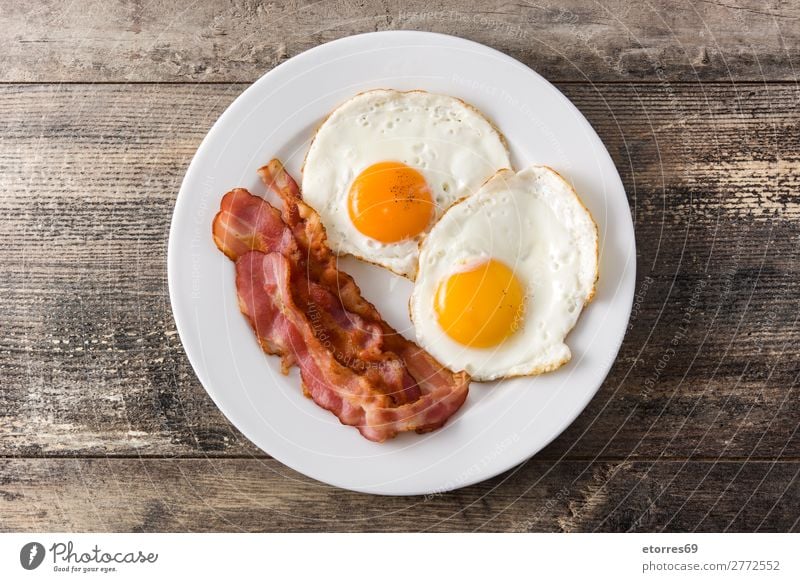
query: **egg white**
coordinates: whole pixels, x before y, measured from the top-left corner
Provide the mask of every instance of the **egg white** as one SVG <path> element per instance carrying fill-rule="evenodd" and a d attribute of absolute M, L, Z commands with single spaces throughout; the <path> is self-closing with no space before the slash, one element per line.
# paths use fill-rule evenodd
<path fill-rule="evenodd" d="M 429 227 L 456 201 L 475 193 L 483 183 L 500 169 L 511 167 L 504 138 L 480 112 L 457 98 L 418 91 L 373 90 L 357 95 L 333 111 L 317 132 L 310 147 L 303 167 L 302 188 L 304 200 L 318 212 L 326 229 L 329 243 L 334 250 L 380 265 L 396 273 L 413 279 L 418 259 L 418 246 L 425 233 L 411 239 L 389 244 L 367 237 L 355 228 L 348 213 L 348 192 L 353 181 L 363 170 L 376 163 L 387 161 L 402 162 L 421 173 L 429 186 L 436 205 L 434 219 Z"/>
<path fill-rule="evenodd" d="M 598 239 L 597 228 L 590 214 L 569 184 L 553 170 L 545 166 L 533 166 L 518 173 L 508 170 L 501 171 L 486 183 L 477 194 L 451 207 L 428 234 L 421 246 L 419 268 L 410 302 L 410 313 L 415 326 L 417 342 L 443 364 L 454 371 L 466 370 L 476 380 L 492 380 L 504 377 L 538 374 L 554 370 L 569 361 L 571 353 L 565 342 L 566 335 L 574 326 L 585 304 L 593 298 L 598 274 Z M 519 329 L 499 345 L 489 348 L 469 348 L 451 339 L 439 325 L 434 307 L 434 299 L 439 283 L 454 273 L 492 258 L 500 260 L 512 269 L 525 290 L 525 308 Z"/>

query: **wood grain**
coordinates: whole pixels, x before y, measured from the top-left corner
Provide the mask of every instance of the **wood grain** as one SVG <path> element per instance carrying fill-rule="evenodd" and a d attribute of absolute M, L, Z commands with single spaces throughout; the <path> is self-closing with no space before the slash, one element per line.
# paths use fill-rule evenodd
<path fill-rule="evenodd" d="M 186 4 L 129 0 L 38 1 L 0 5 L 0 310 L 0 531 L 797 531 L 800 520 L 800 403 L 797 397 L 800 210 L 800 101 L 795 64 L 800 54 L 800 3 L 795 0 L 681 0 L 562 2 L 333 0 L 276 2 L 199 0 Z M 571 427 L 534 459 L 492 480 L 457 491 L 428 497 L 379 498 L 335 489 L 303 477 L 263 454 L 233 428 L 207 397 L 186 360 L 172 320 L 166 286 L 166 244 L 173 203 L 187 164 L 213 122 L 246 85 L 289 57 L 327 41 L 361 32 L 401 29 L 432 30 L 475 40 L 511 54 L 555 82 L 589 119 L 613 156 L 624 181 L 636 226 L 638 282 L 629 332 L 603 388 Z"/>
<path fill-rule="evenodd" d="M 172 321 L 166 286 L 166 241 L 173 202 L 186 165 L 212 122 L 243 87 L 216 85 L 25 85 L 0 87 L 0 115 L 7 121 L 0 132 L 0 207 L 7 218 L 0 222 L 1 291 L 6 299 L 0 307 L 0 412 L 0 454 L 19 456 L 139 455 L 144 456 L 261 456 L 224 419 L 197 382 L 185 358 Z M 574 425 L 542 454 L 544 458 L 690 458 L 799 458 L 797 368 L 793 348 L 800 339 L 797 321 L 799 150 L 797 91 L 793 85 L 675 87 L 612 85 L 567 85 L 562 88 L 592 122 L 620 168 L 634 213 L 639 244 L 637 298 L 630 331 L 605 386 Z M 667 351 L 676 336 L 680 340 L 674 354 Z M 694 302 L 687 326 L 682 319 Z"/>
<path fill-rule="evenodd" d="M 739 0 L 728 2 L 712 0 L 654 0 L 638 3 L 625 0 L 511 2 L 504 0 L 442 0 L 434 4 L 421 0 L 402 2 L 339 0 L 274 2 L 242 0 L 200 0 L 190 3 L 88 0 L 65 3 L 43 0 L 33 10 L 28 2 L 5 2 L 0 10 L 0 46 L 4 47 L 0 67 L 0 81 L 13 82 L 184 81 L 251 82 L 282 61 L 319 44 L 353 34 L 381 30 L 427 30 L 469 38 L 507 52 L 554 81 L 667 80 L 709 81 L 780 80 L 796 81 L 795 63 L 800 55 L 800 6 L 791 0 Z"/>
<path fill-rule="evenodd" d="M 797 508 L 800 497 L 797 462 L 581 462 L 528 462 L 524 467 L 475 486 L 450 493 L 426 497 L 379 497 L 343 491 L 313 482 L 272 460 L 213 459 L 199 460 L 55 459 L 21 459 L 0 461 L 0 531 L 258 531 L 714 531 L 791 531 L 797 528 Z"/>

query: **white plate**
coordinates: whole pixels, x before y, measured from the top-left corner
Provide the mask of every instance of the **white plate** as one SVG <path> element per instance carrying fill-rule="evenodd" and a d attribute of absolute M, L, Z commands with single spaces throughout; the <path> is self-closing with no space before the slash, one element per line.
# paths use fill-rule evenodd
<path fill-rule="evenodd" d="M 458 38 L 423 32 L 382 32 L 349 37 L 314 48 L 273 69 L 245 91 L 220 117 L 200 146 L 186 174 L 176 204 L 170 233 L 168 262 L 170 295 L 178 331 L 192 366 L 209 395 L 228 418 L 253 443 L 289 467 L 321 481 L 352 490 L 383 494 L 427 494 L 465 486 L 492 477 L 537 453 L 572 422 L 599 388 L 616 356 L 624 334 L 631 309 L 635 276 L 635 241 L 629 206 L 617 171 L 603 144 L 581 113 L 552 85 L 518 61 L 485 46 Z M 473 383 L 466 404 L 443 428 L 425 435 L 405 434 L 382 445 L 370 442 L 301 395 L 297 370 L 282 377 L 277 358 L 262 354 L 246 321 L 237 308 L 233 265 L 213 244 L 210 227 L 223 193 L 238 185 L 263 194 L 256 170 L 274 156 L 282 159 L 296 179 L 313 130 L 334 107 L 358 92 L 373 88 L 420 89 L 460 97 L 482 110 L 507 137 L 516 169 L 535 163 L 549 164 L 571 181 L 599 224 L 601 244 L 599 287 L 595 301 L 586 309 L 568 340 L 574 359 L 557 372 L 534 378 L 513 379 L 499 385 Z M 381 270 L 347 258 L 343 264 L 390 324 L 414 339 L 406 308 L 412 284 Z"/>

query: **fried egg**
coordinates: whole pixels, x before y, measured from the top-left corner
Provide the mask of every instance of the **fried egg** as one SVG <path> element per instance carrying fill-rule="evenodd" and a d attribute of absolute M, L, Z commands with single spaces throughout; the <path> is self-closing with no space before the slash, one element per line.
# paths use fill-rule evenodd
<path fill-rule="evenodd" d="M 357 95 L 333 111 L 317 132 L 308 151 L 303 169 L 302 190 L 304 200 L 318 212 L 326 229 L 329 243 L 336 252 L 350 254 L 410 278 L 415 275 L 419 243 L 443 212 L 458 200 L 475 193 L 483 183 L 500 169 L 511 167 L 504 138 L 479 111 L 456 98 L 419 91 L 374 90 Z"/>
<path fill-rule="evenodd" d="M 431 230 L 421 245 L 418 273 L 410 301 L 410 311 L 419 344 L 447 367 L 455 371 L 465 370 L 476 380 L 492 380 L 505 377 L 538 374 L 554 370 L 569 361 L 571 353 L 564 340 L 576 322 L 583 308 L 593 297 L 598 276 L 598 233 L 593 219 L 572 188 L 557 172 L 545 166 L 533 166 L 518 173 L 508 170 L 500 171 L 473 196 L 451 207 Z"/>

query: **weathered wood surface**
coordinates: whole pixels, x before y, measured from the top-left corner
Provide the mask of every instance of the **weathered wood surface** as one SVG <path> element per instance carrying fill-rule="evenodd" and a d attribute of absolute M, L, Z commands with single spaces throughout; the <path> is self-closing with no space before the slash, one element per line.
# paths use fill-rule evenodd
<path fill-rule="evenodd" d="M 0 452 L 7 455 L 250 455 L 258 452 L 231 428 L 195 380 L 175 333 L 166 290 L 166 244 L 173 201 L 187 163 L 213 120 L 243 87 L 166 85 L 138 86 L 7 86 L 0 88 L 0 114 L 6 120 L 0 144 L 3 220 L 0 224 L 0 256 L 3 264 L 0 348 L 3 377 Z M 800 438 L 793 432 L 800 417 L 800 404 L 791 392 L 796 377 L 797 306 L 800 164 L 796 88 L 780 85 L 739 89 L 728 86 L 681 86 L 670 93 L 654 85 L 565 86 L 565 91 L 594 124 L 619 166 L 635 212 L 639 251 L 639 295 L 630 332 L 608 381 L 578 421 L 543 454 L 653 458 L 657 456 L 800 456 Z M 698 305 L 687 334 L 662 370 L 655 372 L 695 294 Z"/>
<path fill-rule="evenodd" d="M 65 5 L 47 0 L 32 11 L 28 3 L 3 3 L 0 16 L 0 267 L 0 530 L 567 530 L 797 530 L 800 513 L 800 406 L 798 402 L 797 321 L 800 224 L 800 92 L 796 83 L 800 2 L 651 2 L 437 3 L 324 2 L 312 3 L 200 2 L 179 9 L 165 3 L 77 2 Z M 376 498 L 333 489 L 297 475 L 254 448 L 223 418 L 194 377 L 175 332 L 166 287 L 166 241 L 175 196 L 189 160 L 213 121 L 247 84 L 272 66 L 311 46 L 359 31 L 404 28 L 434 30 L 472 38 L 516 56 L 556 82 L 595 126 L 621 172 L 636 221 L 639 281 L 630 330 L 607 382 L 577 421 L 533 461 L 488 482 L 434 498 Z"/>
<path fill-rule="evenodd" d="M 127 459 L 21 459 L 0 461 L 0 530 L 27 531 L 49 530 L 68 531 L 560 531 L 797 531 L 797 500 L 800 495 L 799 462 L 644 462 L 530 461 L 519 469 L 469 488 L 429 497 L 381 497 L 345 492 L 308 480 L 271 459 L 141 460 Z"/>
<path fill-rule="evenodd" d="M 341 0 L 266 2 L 247 0 L 199 0 L 192 3 L 90 0 L 65 3 L 55 0 L 44 0 L 34 9 L 29 2 L 4 2 L 0 10 L 3 25 L 0 29 L 0 82 L 104 81 L 252 81 L 277 64 L 317 44 L 353 34 L 381 30 L 428 30 L 464 37 L 501 49 L 555 81 L 648 80 L 796 80 L 796 63 L 800 54 L 800 6 L 793 0 L 730 0 L 653 0 L 645 3 L 626 0 L 545 0 L 514 2 L 503 0 L 412 0 L 400 2 Z"/>

